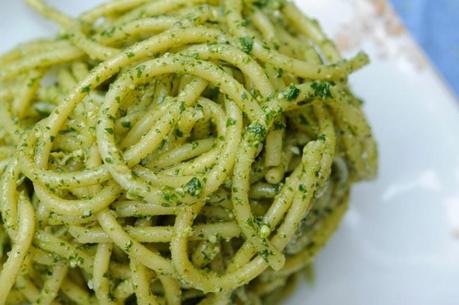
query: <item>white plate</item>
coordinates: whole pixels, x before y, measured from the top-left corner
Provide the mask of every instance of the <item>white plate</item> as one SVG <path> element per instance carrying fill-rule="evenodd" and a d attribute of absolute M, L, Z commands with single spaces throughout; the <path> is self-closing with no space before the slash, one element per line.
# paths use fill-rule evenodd
<path fill-rule="evenodd" d="M 351 78 L 355 92 L 366 100 L 366 109 L 380 146 L 380 174 L 376 181 L 355 187 L 352 195 L 351 208 L 338 232 L 317 259 L 315 284 L 302 284 L 285 304 L 290 305 L 406 305 L 459 305 L 459 105 L 427 62 L 383 1 L 372 0 L 296 0 L 308 15 L 317 16 L 325 28 L 346 52 L 352 53 L 362 47 L 372 56 L 373 64 Z M 0 1 L 0 52 L 4 51 L 23 41 L 46 34 L 54 27 L 37 16 L 20 1 Z M 87 0 L 57 1 L 48 2 L 74 14 L 101 1 Z"/>

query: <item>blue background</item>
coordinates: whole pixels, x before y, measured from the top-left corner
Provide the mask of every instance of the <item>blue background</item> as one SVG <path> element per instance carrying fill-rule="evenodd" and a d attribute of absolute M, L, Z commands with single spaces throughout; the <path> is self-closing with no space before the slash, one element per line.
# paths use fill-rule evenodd
<path fill-rule="evenodd" d="M 459 96 L 459 0 L 390 0 L 397 11 L 410 31 L 423 48 L 437 68 L 443 75 L 449 83 L 451 88 L 455 91 L 456 95 Z"/>

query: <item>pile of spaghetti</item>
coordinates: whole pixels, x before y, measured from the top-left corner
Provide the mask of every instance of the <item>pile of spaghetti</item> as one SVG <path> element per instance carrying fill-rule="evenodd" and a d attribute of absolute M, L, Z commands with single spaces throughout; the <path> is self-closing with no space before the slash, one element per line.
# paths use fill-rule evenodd
<path fill-rule="evenodd" d="M 332 42 L 324 35 L 317 22 L 304 16 L 292 3 L 280 0 L 123 0 L 109 2 L 84 13 L 77 18 L 68 17 L 38 0 L 27 0 L 35 9 L 58 24 L 61 33 L 56 39 L 44 39 L 26 43 L 0 57 L 0 211 L 0 304 L 95 304 L 182 305 L 270 304 L 278 301 L 290 285 L 311 263 L 314 256 L 332 234 L 345 210 L 351 183 L 375 176 L 377 150 L 359 101 L 348 87 L 348 75 L 368 63 L 367 55 L 361 53 L 349 60 L 343 60 Z"/>

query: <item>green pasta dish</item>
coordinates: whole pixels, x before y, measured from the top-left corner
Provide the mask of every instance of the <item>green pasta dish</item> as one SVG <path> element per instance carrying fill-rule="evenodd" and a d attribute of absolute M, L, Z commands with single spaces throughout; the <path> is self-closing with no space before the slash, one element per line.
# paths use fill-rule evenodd
<path fill-rule="evenodd" d="M 359 99 L 350 91 L 348 76 L 370 62 L 363 52 L 348 60 L 342 59 L 333 42 L 325 36 L 317 21 L 304 16 L 293 3 L 281 0 L 120 0 L 108 2 L 83 13 L 77 18 L 67 16 L 39 0 L 27 0 L 29 4 L 40 13 L 58 24 L 60 30 L 57 38 L 37 40 L 23 44 L 0 57 L 0 213 L 0 304 L 188 305 L 277 304 L 295 281 L 312 264 L 314 257 L 334 232 L 346 209 L 350 187 L 355 182 L 375 177 L 377 168 L 377 149 Z"/>

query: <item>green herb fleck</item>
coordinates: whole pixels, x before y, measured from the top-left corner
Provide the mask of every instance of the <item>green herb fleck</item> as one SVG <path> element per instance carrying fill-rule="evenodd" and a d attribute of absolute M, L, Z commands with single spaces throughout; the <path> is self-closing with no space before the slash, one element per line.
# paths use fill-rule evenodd
<path fill-rule="evenodd" d="M 320 98 L 324 99 L 327 98 L 331 98 L 332 96 L 330 89 L 331 88 L 331 84 L 327 82 L 313 82 L 311 85 L 311 87 L 314 91 L 314 96 Z"/>
<path fill-rule="evenodd" d="M 185 191 L 189 194 L 196 197 L 199 196 L 202 192 L 202 186 L 201 182 L 198 178 L 194 177 L 185 185 Z"/>
<path fill-rule="evenodd" d="M 111 37 L 114 33 L 116 29 L 117 28 L 113 27 L 112 28 L 105 30 L 101 33 L 101 36 L 106 37 Z"/>
<path fill-rule="evenodd" d="M 129 252 L 131 249 L 133 245 L 133 242 L 130 240 L 125 244 L 124 249 L 125 252 Z"/>
<path fill-rule="evenodd" d="M 140 78 L 142 75 L 145 69 L 145 65 L 140 65 L 136 67 L 137 77 L 138 78 Z"/>
<path fill-rule="evenodd" d="M 173 189 L 169 188 L 167 188 L 162 191 L 162 196 L 165 202 L 166 201 L 168 203 L 176 202 L 177 200 L 177 196 Z"/>
<path fill-rule="evenodd" d="M 268 5 L 269 1 L 270 0 L 257 0 L 253 2 L 253 5 L 259 8 L 262 8 Z"/>
<path fill-rule="evenodd" d="M 259 123 L 257 122 L 255 122 L 251 124 L 247 129 L 248 132 L 253 134 L 254 135 L 258 138 L 261 139 L 265 137 L 267 132 L 265 127 Z"/>
<path fill-rule="evenodd" d="M 300 93 L 300 90 L 293 84 L 289 86 L 284 93 L 285 98 L 289 101 L 293 101 L 293 100 L 297 99 Z"/>
<path fill-rule="evenodd" d="M 245 53 L 251 53 L 251 52 L 253 48 L 254 42 L 252 38 L 250 37 L 241 37 L 240 40 L 241 45 L 242 49 Z"/>
<path fill-rule="evenodd" d="M 27 87 L 31 88 L 36 82 L 39 78 L 37 77 L 36 77 L 29 79 L 29 80 L 27 84 Z"/>
<path fill-rule="evenodd" d="M 264 259 L 262 260 L 268 261 L 269 256 L 273 255 L 273 252 L 268 249 L 265 249 L 260 251 L 259 250 L 258 255 L 259 255 Z"/>
<path fill-rule="evenodd" d="M 177 129 L 179 128 L 175 129 L 174 133 L 176 138 L 180 138 L 184 136 L 183 132 L 179 129 Z"/>
<path fill-rule="evenodd" d="M 238 122 L 237 121 L 231 118 L 229 118 L 226 123 L 226 127 L 229 127 L 234 125 Z"/>
<path fill-rule="evenodd" d="M 280 68 L 277 70 L 277 72 L 275 76 L 277 78 L 282 78 L 284 73 L 284 70 Z"/>

